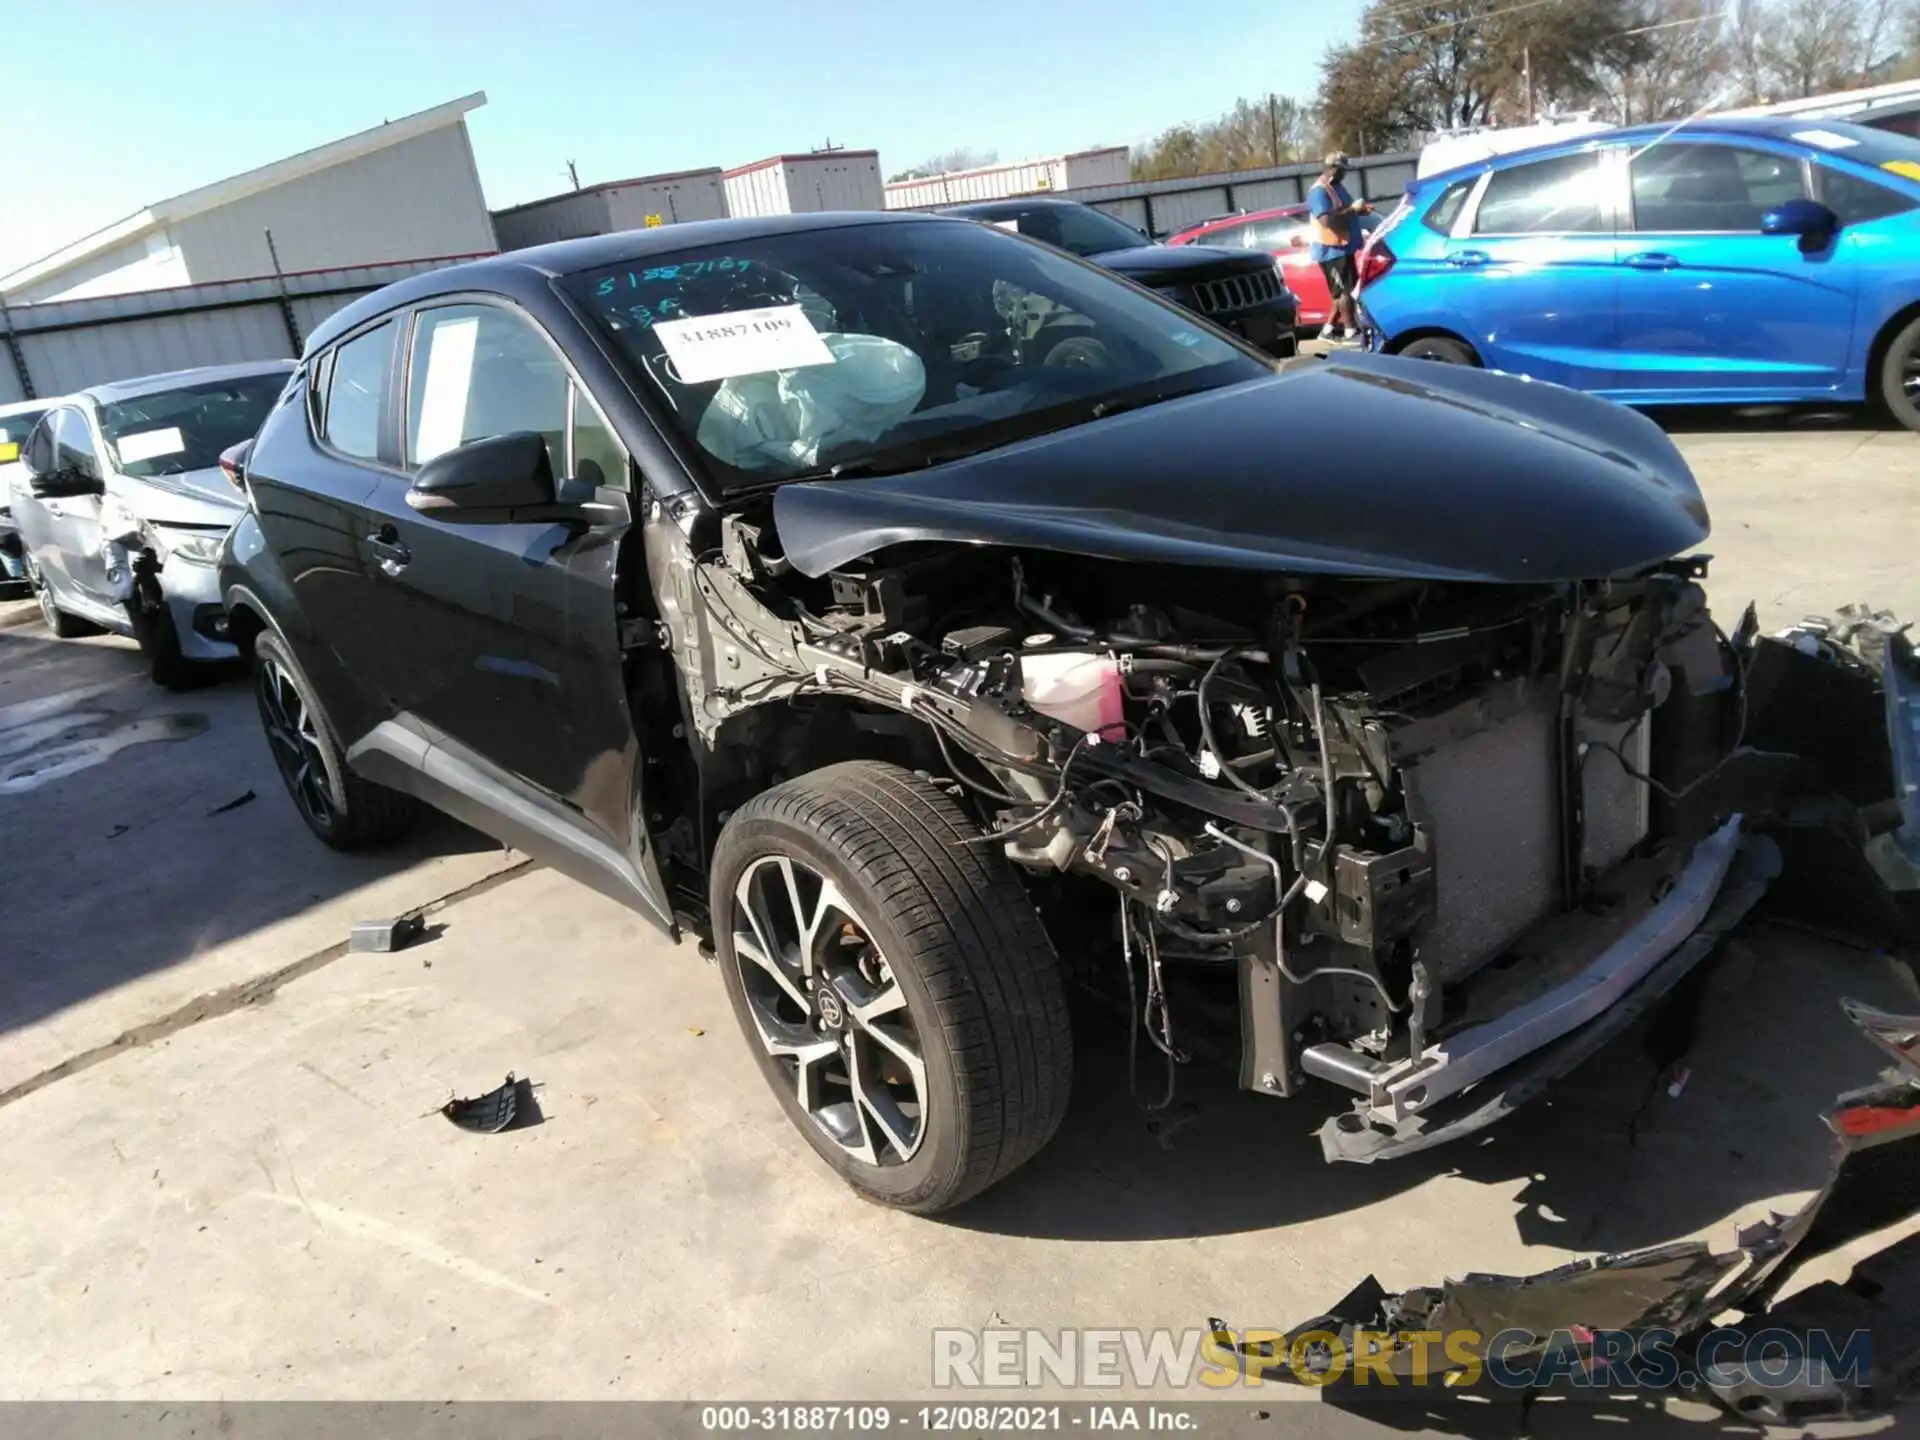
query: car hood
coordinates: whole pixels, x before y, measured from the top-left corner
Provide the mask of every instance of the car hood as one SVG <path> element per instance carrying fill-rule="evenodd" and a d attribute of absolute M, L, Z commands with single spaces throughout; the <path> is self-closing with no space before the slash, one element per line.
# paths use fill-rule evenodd
<path fill-rule="evenodd" d="M 882 547 L 914 541 L 944 541 L 1053 550 L 1121 560 L 1326 574 L 1525 583 L 1601 577 L 1632 570 L 1694 546 L 1710 531 L 1706 506 L 1686 463 L 1661 429 L 1635 412 L 1566 389 L 1466 367 L 1357 354 L 1330 361 L 1292 361 L 1273 376 L 1181 398 L 1037 437 L 926 470 L 888 477 L 795 483 L 776 491 L 773 514 L 787 556 L 803 574 L 817 576 Z"/>
<path fill-rule="evenodd" d="M 173 474 L 150 477 L 118 476 L 113 490 L 127 508 L 148 522 L 187 527 L 230 527 L 245 507 L 244 499 L 218 466 Z"/>
<path fill-rule="evenodd" d="M 1147 245 L 1087 256 L 1090 262 L 1147 284 L 1187 278 L 1207 278 L 1270 268 L 1273 259 L 1268 253 L 1201 245 Z"/>

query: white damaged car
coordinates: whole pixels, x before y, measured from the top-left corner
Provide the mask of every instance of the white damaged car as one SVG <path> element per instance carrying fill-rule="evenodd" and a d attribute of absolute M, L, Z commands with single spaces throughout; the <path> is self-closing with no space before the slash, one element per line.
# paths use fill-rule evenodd
<path fill-rule="evenodd" d="M 158 683 L 175 689 L 196 683 L 207 663 L 235 659 L 214 570 L 222 540 L 244 508 L 244 496 L 220 466 L 222 452 L 252 438 L 280 396 L 293 369 L 292 361 L 269 361 L 182 371 L 95 386 L 54 403 L 27 436 L 7 498 L 24 552 L 24 564 L 51 633 L 64 639 L 106 628 L 138 640 Z"/>

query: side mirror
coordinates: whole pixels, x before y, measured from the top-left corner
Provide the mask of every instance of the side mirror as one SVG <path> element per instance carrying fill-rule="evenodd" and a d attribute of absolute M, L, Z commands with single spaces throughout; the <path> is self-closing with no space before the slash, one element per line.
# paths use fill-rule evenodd
<path fill-rule="evenodd" d="M 28 471 L 28 488 L 34 496 L 41 499 L 62 499 L 104 495 L 105 489 L 103 480 L 83 474 L 77 467 L 68 466 L 46 472 Z"/>
<path fill-rule="evenodd" d="M 1822 244 L 1840 228 L 1839 216 L 1824 204 L 1806 198 L 1795 198 L 1766 211 L 1761 218 L 1761 233 L 1771 235 L 1794 235 L 1800 237 L 1805 249 L 1810 241 L 1815 247 Z"/>
<path fill-rule="evenodd" d="M 453 523 L 520 523 L 579 518 L 575 507 L 559 505 L 546 442 L 537 432 L 516 432 L 467 443 L 433 458 L 419 469 L 406 495 L 407 504 L 417 512 Z"/>

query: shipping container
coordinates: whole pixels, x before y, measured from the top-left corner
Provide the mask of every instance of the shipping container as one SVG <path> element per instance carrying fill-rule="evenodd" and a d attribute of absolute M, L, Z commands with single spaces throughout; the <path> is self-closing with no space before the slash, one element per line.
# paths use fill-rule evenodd
<path fill-rule="evenodd" d="M 569 239 L 698 220 L 727 218 L 729 212 L 720 167 L 709 167 L 597 184 L 493 212 L 494 227 L 503 251 Z"/>
<path fill-rule="evenodd" d="M 738 217 L 807 213 L 823 211 L 863 211 L 884 209 L 884 197 L 877 150 L 842 150 L 812 154 L 774 156 L 725 172 L 724 181 L 729 214 Z"/>
<path fill-rule="evenodd" d="M 919 208 L 1060 191 L 1086 186 L 1124 183 L 1130 179 L 1130 151 L 1125 146 L 1103 148 L 1038 159 L 990 165 L 888 184 L 885 188 L 887 209 Z"/>

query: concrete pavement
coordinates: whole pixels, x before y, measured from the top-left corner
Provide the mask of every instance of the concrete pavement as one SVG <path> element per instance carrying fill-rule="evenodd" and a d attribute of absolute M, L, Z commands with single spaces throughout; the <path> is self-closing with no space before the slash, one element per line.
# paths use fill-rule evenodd
<path fill-rule="evenodd" d="M 1898 1008 L 1920 1004 L 1908 976 L 1886 960 L 1755 926 L 1712 969 L 1686 1090 L 1669 1098 L 1646 1033 L 1629 1034 L 1542 1103 L 1472 1143 L 1385 1166 L 1325 1168 L 1312 1137 L 1323 1101 L 1264 1101 L 1194 1066 L 1167 1116 L 1148 1124 L 1129 1096 L 1120 1027 L 1088 1028 L 1067 1124 L 1029 1169 L 957 1216 L 920 1221 L 859 1204 L 813 1160 L 757 1077 L 712 968 L 609 902 L 447 823 L 383 857 L 334 857 L 306 837 L 267 760 L 244 682 L 174 697 L 149 687 L 124 641 L 55 644 L 33 625 L 0 631 L 0 1142 L 0 1398 L 893 1397 L 930 1394 L 932 1327 L 1286 1324 L 1319 1310 L 1370 1271 L 1392 1288 L 1467 1270 L 1543 1270 L 1571 1256 L 1697 1234 L 1728 1244 L 1731 1222 L 1792 1204 L 1824 1179 L 1828 1148 L 1815 1116 L 1838 1089 L 1870 1079 L 1878 1060 L 1840 1021 L 1840 994 Z M 1716 512 L 1714 595 L 1725 620 L 1755 591 L 1769 625 L 1858 597 L 1920 613 L 1910 566 L 1920 438 L 1848 428 L 1674 429 Z M 491 1138 L 461 1133 L 433 1112 L 449 1095 L 490 1089 L 509 1069 L 538 1081 L 543 1124 Z M 344 954 L 348 924 L 447 898 L 433 939 L 394 956 Z M 1157 1094 L 1161 1072 L 1143 1058 L 1143 1089 Z"/>

